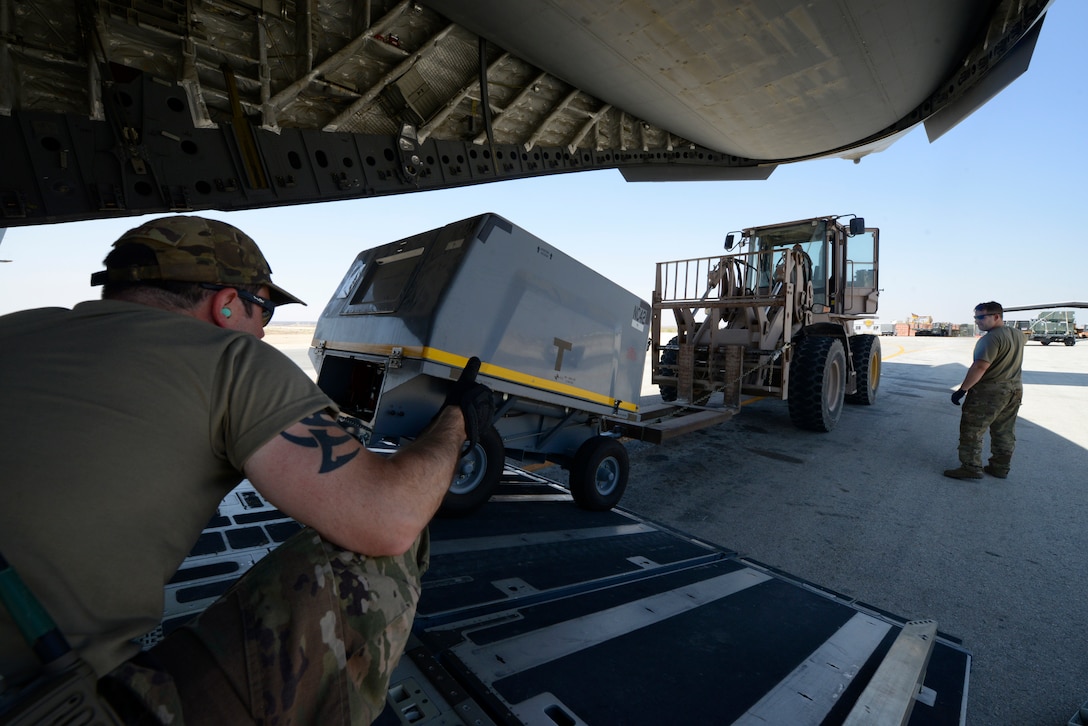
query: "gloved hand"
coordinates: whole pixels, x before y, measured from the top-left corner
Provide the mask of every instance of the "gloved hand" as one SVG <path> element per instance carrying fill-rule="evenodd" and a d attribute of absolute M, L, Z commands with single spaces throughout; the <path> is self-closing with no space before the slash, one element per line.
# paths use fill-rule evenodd
<path fill-rule="evenodd" d="M 470 451 L 479 440 L 483 430 L 491 424 L 495 412 L 492 392 L 490 388 L 476 381 L 480 366 L 480 360 L 475 356 L 469 359 L 459 378 L 450 389 L 443 406 L 457 406 L 461 409 L 465 422 L 466 435 L 468 444 L 464 451 Z"/>
<path fill-rule="evenodd" d="M 962 400 L 966 396 L 967 391 L 957 389 L 951 395 L 951 400 L 953 404 L 959 406 Z"/>

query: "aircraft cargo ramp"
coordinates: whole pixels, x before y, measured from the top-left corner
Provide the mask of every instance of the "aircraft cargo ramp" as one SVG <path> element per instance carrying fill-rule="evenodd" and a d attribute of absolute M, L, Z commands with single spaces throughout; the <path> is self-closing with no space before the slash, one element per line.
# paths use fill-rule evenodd
<path fill-rule="evenodd" d="M 758 564 L 724 548 L 697 540 L 626 511 L 588 512 L 577 509 L 561 486 L 509 467 L 497 496 L 471 517 L 432 522 L 432 557 L 414 630 L 416 640 L 406 659 L 435 689 L 423 698 L 441 698 L 428 720 L 444 712 L 467 723 L 538 724 L 831 724 L 848 723 L 855 706 L 883 687 L 888 664 L 902 654 L 896 638 L 916 626 Z M 950 637 L 936 635 L 925 672 L 908 724 L 963 724 L 971 656 Z M 383 723 L 393 724 L 398 709 L 405 723 L 424 713 L 406 688 L 393 687 Z M 870 703 L 857 723 L 900 723 L 879 718 Z"/>
<path fill-rule="evenodd" d="M 432 556 L 410 644 L 390 686 L 389 705 L 378 724 L 787 724 L 902 723 L 933 725 L 964 724 L 971 655 L 930 621 L 910 623 L 619 508 L 596 513 L 576 507 L 566 489 L 548 479 L 507 466 L 493 500 L 469 517 L 436 520 L 431 524 Z M 167 610 L 162 629 L 149 639 L 148 646 L 205 607 L 240 575 L 297 527 L 244 483 L 229 496 L 167 590 Z"/>

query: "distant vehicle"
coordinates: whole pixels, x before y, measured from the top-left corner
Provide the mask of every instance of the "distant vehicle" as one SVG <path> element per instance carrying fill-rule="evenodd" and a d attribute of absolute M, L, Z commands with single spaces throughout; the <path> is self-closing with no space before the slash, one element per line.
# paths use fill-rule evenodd
<path fill-rule="evenodd" d="M 948 337 L 951 333 L 951 323 L 934 323 L 930 328 L 918 329 L 915 333 L 915 337 L 925 337 L 929 336 L 936 337 Z"/>
<path fill-rule="evenodd" d="M 1070 311 L 1050 311 L 1042 313 L 1038 319 L 1031 321 L 1030 332 L 1030 340 L 1038 342 L 1045 346 L 1054 343 L 1063 343 L 1067 346 L 1073 346 L 1076 342 L 1077 332 L 1075 326 L 1075 314 Z"/>
<path fill-rule="evenodd" d="M 1063 334 L 1037 333 L 1032 335 L 1030 339 L 1040 343 L 1045 346 L 1051 343 L 1063 343 L 1067 346 L 1072 346 L 1076 344 L 1076 334 Z"/>

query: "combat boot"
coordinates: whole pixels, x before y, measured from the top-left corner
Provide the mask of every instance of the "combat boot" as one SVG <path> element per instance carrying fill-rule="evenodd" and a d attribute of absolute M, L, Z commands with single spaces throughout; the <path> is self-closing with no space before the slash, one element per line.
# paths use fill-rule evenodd
<path fill-rule="evenodd" d="M 944 476 L 956 479 L 964 480 L 965 479 L 982 479 L 984 474 L 980 471 L 961 466 L 955 469 L 950 469 L 943 472 Z"/>
<path fill-rule="evenodd" d="M 984 466 L 983 471 L 988 474 L 997 478 L 1004 479 L 1008 477 L 1008 469 L 1001 469 L 991 464 Z"/>

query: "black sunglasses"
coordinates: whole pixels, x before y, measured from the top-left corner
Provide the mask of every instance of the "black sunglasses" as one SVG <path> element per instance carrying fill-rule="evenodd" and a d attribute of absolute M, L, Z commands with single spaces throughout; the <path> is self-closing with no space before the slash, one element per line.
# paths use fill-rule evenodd
<path fill-rule="evenodd" d="M 272 318 L 275 310 L 275 304 L 268 300 L 247 291 L 230 286 L 210 283 L 201 283 L 201 287 L 207 289 L 212 290 L 233 289 L 242 300 L 255 304 L 261 307 L 262 311 L 262 325 L 267 326 Z"/>

